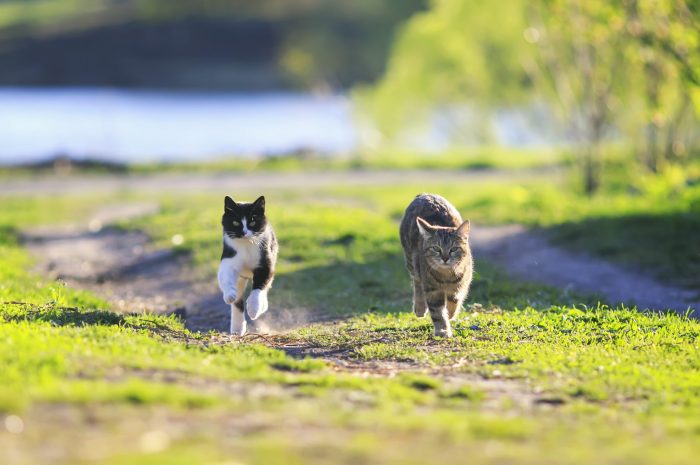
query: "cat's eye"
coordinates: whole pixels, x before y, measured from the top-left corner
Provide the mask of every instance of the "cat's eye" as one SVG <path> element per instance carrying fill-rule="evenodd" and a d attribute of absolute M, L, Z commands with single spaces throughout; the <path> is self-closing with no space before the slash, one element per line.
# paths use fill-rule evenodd
<path fill-rule="evenodd" d="M 240 222 L 234 220 L 231 222 L 233 226 L 239 226 L 240 224 Z"/>
<path fill-rule="evenodd" d="M 428 249 L 431 251 L 437 253 L 441 253 L 442 251 L 443 250 L 439 247 L 437 246 L 433 246 Z"/>
<path fill-rule="evenodd" d="M 450 249 L 450 255 L 455 255 L 459 253 L 460 251 L 460 249 L 456 247 Z"/>

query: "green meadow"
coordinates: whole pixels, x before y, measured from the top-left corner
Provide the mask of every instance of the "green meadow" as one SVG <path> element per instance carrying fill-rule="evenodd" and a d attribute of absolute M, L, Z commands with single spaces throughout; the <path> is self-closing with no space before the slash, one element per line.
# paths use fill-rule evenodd
<path fill-rule="evenodd" d="M 266 192 L 269 216 L 277 231 L 281 249 L 278 275 L 270 295 L 273 309 L 287 306 L 330 318 L 331 322 L 309 324 L 283 334 L 234 337 L 219 333 L 192 333 L 174 316 L 116 313 L 98 296 L 53 282 L 31 270 L 34 262 L 18 239 L 23 228 L 85 220 L 105 203 L 157 200 L 161 206 L 159 213 L 118 224 L 119 228 L 144 230 L 160 247 L 171 247 L 176 233 L 185 239 L 175 248 L 187 257 L 193 277 L 214 282 L 220 244 L 219 220 L 222 200 L 220 195 L 129 192 L 88 196 L 0 197 L 0 421 L 0 460 L 9 463 L 244 463 L 257 464 L 394 463 L 407 464 L 452 462 L 495 463 L 694 463 L 700 449 L 700 322 L 688 316 L 640 312 L 628 307 L 610 308 L 598 298 L 512 279 L 504 269 L 478 259 L 472 293 L 454 326 L 455 338 L 434 340 L 429 319 L 416 319 L 410 312 L 410 287 L 398 242 L 397 225 L 405 205 L 420 191 L 441 192 L 478 225 L 518 222 L 547 231 L 553 240 L 644 268 L 663 279 L 696 284 L 697 264 L 688 248 L 700 242 L 697 228 L 700 186 L 673 173 L 650 180 L 640 178 L 636 191 L 617 189 L 613 184 L 592 198 L 576 194 L 566 174 L 485 180 L 463 185 L 440 181 L 439 172 L 424 184 L 277 190 Z M 635 240 L 619 240 L 619 234 L 635 234 Z M 236 192 L 238 198 L 252 197 L 257 192 Z"/>
<path fill-rule="evenodd" d="M 700 462 L 700 310 L 683 309 L 700 299 L 700 2 L 684 0 L 507 0 L 354 0 L 0 0 L 0 141 L 0 440 L 0 465 L 444 465 L 695 465 Z M 422 191 L 444 195 L 472 224 L 475 277 L 450 339 L 434 337 L 431 319 L 413 316 L 410 284 L 397 231 L 405 208 Z M 230 318 L 217 290 L 223 196 L 250 201 L 263 193 L 281 247 L 268 312 L 241 338 L 222 332 Z"/>

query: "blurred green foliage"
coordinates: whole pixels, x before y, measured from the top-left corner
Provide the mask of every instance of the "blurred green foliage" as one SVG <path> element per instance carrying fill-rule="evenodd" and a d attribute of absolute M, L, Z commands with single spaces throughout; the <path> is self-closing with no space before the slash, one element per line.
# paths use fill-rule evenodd
<path fill-rule="evenodd" d="M 394 46 L 386 74 L 376 86 L 358 90 L 357 95 L 362 107 L 388 139 L 413 130 L 447 108 L 458 106 L 473 108 L 482 121 L 489 122 L 495 111 L 510 108 L 528 109 L 541 104 L 555 113 L 564 133 L 575 148 L 587 193 L 599 188 L 603 154 L 610 142 L 623 142 L 638 154 L 639 161 L 650 171 L 656 172 L 669 163 L 683 163 L 699 148 L 698 113 L 700 109 L 700 9 L 697 1 L 645 0 L 590 1 L 554 0 L 491 2 L 479 0 L 433 0 L 429 11 L 414 15 L 402 29 Z"/>
<path fill-rule="evenodd" d="M 19 56 L 6 61 L 5 66 L 15 66 L 23 70 L 24 47 L 36 47 L 56 39 L 82 37 L 79 41 L 70 41 L 52 53 L 85 55 L 89 62 L 91 49 L 103 47 L 114 52 L 109 71 L 98 84 L 125 85 L 118 78 L 123 72 L 120 55 L 134 50 L 123 45 L 136 39 L 130 27 L 150 29 L 154 41 L 164 33 L 159 27 L 173 25 L 166 33 L 171 39 L 159 46 L 176 50 L 184 63 L 171 64 L 176 71 L 189 62 L 194 68 L 186 73 L 208 74 L 203 64 L 215 54 L 220 66 L 242 65 L 235 70 L 240 76 L 250 72 L 253 67 L 238 55 L 264 62 L 261 72 L 277 77 L 266 79 L 284 86 L 332 88 L 345 87 L 357 82 L 374 80 L 382 73 L 393 34 L 394 26 L 424 6 L 426 0 L 353 0 L 268 0 L 256 2 L 243 0 L 2 0 L 0 4 L 0 44 L 6 50 L 19 50 Z M 255 34 L 242 33 L 235 41 L 248 43 L 219 44 L 216 36 L 201 40 L 198 34 L 206 35 L 210 30 L 207 24 L 230 29 L 242 28 Z M 52 79 L 75 77 L 62 71 L 57 77 L 37 77 L 37 84 L 57 85 Z M 135 67 L 144 67 L 143 73 L 150 72 L 141 57 L 130 56 L 128 63 Z M 26 84 L 31 77 L 17 71 L 11 78 Z M 116 31 L 122 46 L 118 47 L 107 30 Z M 190 56 L 186 50 L 196 39 L 194 56 Z M 133 70 L 129 79 L 137 79 L 141 75 Z M 220 47 L 229 48 L 228 54 L 219 52 Z M 157 63 L 159 56 L 151 56 Z"/>

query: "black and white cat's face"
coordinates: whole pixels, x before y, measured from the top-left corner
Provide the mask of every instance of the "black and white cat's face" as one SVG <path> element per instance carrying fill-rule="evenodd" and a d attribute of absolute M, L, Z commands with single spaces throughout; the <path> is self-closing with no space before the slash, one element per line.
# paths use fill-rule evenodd
<path fill-rule="evenodd" d="M 224 233 L 227 237 L 234 239 L 239 238 L 245 238 L 252 239 L 263 232 L 267 224 L 265 213 L 265 200 L 264 196 L 259 197 L 254 203 L 237 203 L 227 195 L 225 198 L 225 207 L 222 222 Z"/>

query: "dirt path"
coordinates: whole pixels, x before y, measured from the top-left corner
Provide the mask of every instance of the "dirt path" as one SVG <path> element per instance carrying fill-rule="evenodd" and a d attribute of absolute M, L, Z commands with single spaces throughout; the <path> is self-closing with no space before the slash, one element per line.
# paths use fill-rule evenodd
<path fill-rule="evenodd" d="M 332 186 L 359 186 L 409 184 L 420 184 L 432 179 L 438 182 L 467 182 L 477 180 L 499 179 L 504 180 L 526 179 L 536 175 L 556 175 L 561 172 L 560 168 L 552 167 L 527 170 L 510 171 L 498 170 L 454 170 L 446 171 L 438 170 L 371 171 L 303 172 L 207 173 L 172 173 L 149 175 L 44 176 L 4 179 L 0 183 L 0 196 L 17 195 L 103 193 L 132 190 L 143 192 L 227 192 L 250 189 L 260 190 L 274 188 L 283 189 L 287 188 L 308 189 Z"/>
<path fill-rule="evenodd" d="M 185 316 L 189 329 L 228 331 L 229 309 L 222 301 L 215 282 L 195 280 L 192 276 L 188 257 L 175 255 L 170 249 L 155 249 L 146 234 L 139 231 L 123 231 L 109 226 L 116 222 L 154 213 L 160 207 L 152 203 L 106 205 L 85 224 L 62 227 L 44 227 L 24 232 L 23 238 L 27 247 L 38 259 L 38 271 L 77 288 L 87 289 L 108 300 L 121 311 L 175 312 Z M 475 225 L 471 238 L 475 255 L 494 261 L 516 277 L 584 293 L 600 294 L 610 303 L 636 304 L 642 309 L 664 310 L 670 309 L 683 314 L 689 307 L 700 308 L 700 302 L 693 298 L 692 292 L 663 284 L 647 276 L 624 269 L 599 259 L 569 252 L 549 244 L 543 235 L 516 225 L 489 227 Z M 326 320 L 325 315 L 317 315 L 307 309 L 277 309 L 273 308 L 251 328 L 261 332 L 280 332 L 312 322 Z"/>
<path fill-rule="evenodd" d="M 150 203 L 106 205 L 85 223 L 59 227 L 43 227 L 25 231 L 22 236 L 23 243 L 37 259 L 37 272 L 62 281 L 73 288 L 89 290 L 110 302 L 115 309 L 126 312 L 138 312 L 175 313 L 185 318 L 186 326 L 195 331 L 228 331 L 229 319 L 229 307 L 223 302 L 216 283 L 210 280 L 202 281 L 192 276 L 189 257 L 175 254 L 171 249 L 156 249 L 146 234 L 140 231 L 124 231 L 111 226 L 117 222 L 155 213 L 160 206 Z M 271 308 L 262 318 L 251 324 L 253 332 L 278 332 L 323 319 L 321 314 L 316 318 L 307 311 Z"/>
<path fill-rule="evenodd" d="M 476 256 L 486 258 L 499 264 L 509 273 L 517 277 L 528 281 L 544 283 L 549 285 L 582 293 L 591 293 L 600 295 L 610 304 L 636 305 L 642 310 L 672 310 L 684 315 L 688 308 L 700 309 L 700 299 L 698 293 L 664 284 L 647 275 L 620 267 L 601 259 L 582 254 L 578 254 L 550 245 L 543 233 L 528 230 L 521 225 L 505 225 L 507 226 L 486 227 L 474 226 L 472 234 L 472 243 Z M 696 312 L 695 317 L 700 317 L 700 313 Z"/>

